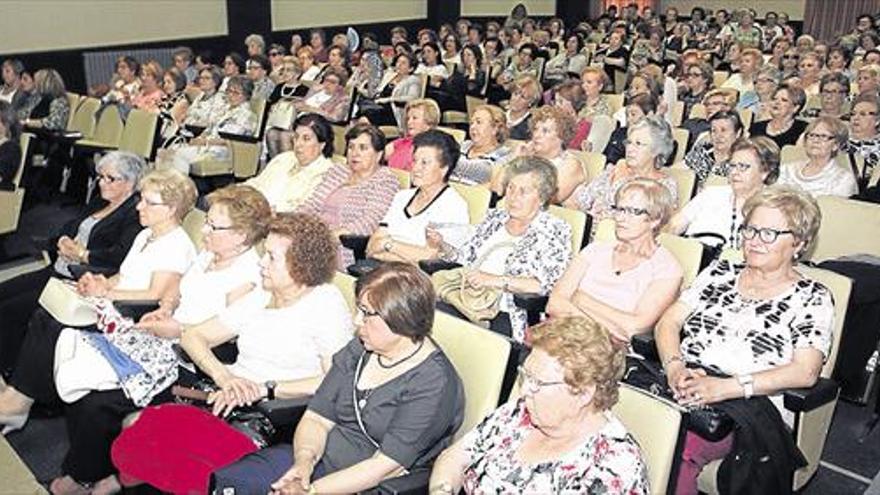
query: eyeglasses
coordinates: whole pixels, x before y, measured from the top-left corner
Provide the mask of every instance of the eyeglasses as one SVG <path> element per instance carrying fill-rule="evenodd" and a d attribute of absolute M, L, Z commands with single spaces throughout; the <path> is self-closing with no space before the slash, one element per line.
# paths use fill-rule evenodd
<path fill-rule="evenodd" d="M 626 139 L 623 141 L 624 146 L 633 146 L 641 148 L 648 147 L 649 143 L 634 140 Z"/>
<path fill-rule="evenodd" d="M 687 77 L 702 77 L 703 74 L 700 72 L 695 72 L 693 73 L 689 73 L 688 72 Z"/>
<path fill-rule="evenodd" d="M 121 177 L 116 177 L 111 175 L 103 174 L 98 174 L 97 176 L 97 180 L 112 183 L 123 180 Z"/>
<path fill-rule="evenodd" d="M 378 316 L 380 316 L 380 313 L 376 311 L 372 311 L 367 308 L 362 304 L 356 304 L 356 316 L 363 318 Z"/>
<path fill-rule="evenodd" d="M 203 75 L 198 77 L 199 80 L 212 80 L 213 78 L 212 76 L 208 75 Z"/>
<path fill-rule="evenodd" d="M 144 196 L 140 196 L 139 203 L 142 203 L 147 205 L 148 206 L 165 206 L 166 204 L 167 203 L 151 201 Z"/>
<path fill-rule="evenodd" d="M 241 89 L 233 88 L 226 88 L 225 93 L 229 95 L 235 94 L 239 95 L 243 95 L 244 93 Z"/>
<path fill-rule="evenodd" d="M 769 228 L 761 228 L 750 225 L 744 225 L 740 227 L 739 231 L 743 239 L 749 240 L 753 240 L 756 236 L 760 238 L 761 242 L 768 244 L 774 243 L 781 234 L 793 234 L 793 231 L 789 230 L 781 230 Z"/>
<path fill-rule="evenodd" d="M 848 93 L 848 91 L 843 89 L 837 90 L 832 90 L 826 89 L 821 91 L 822 94 L 831 95 L 844 95 Z"/>
<path fill-rule="evenodd" d="M 541 380 L 530 373 L 521 365 L 517 367 L 518 373 L 518 379 L 521 390 L 528 393 L 533 394 L 540 392 L 540 390 L 546 387 L 567 384 L 563 381 L 545 381 Z"/>
<path fill-rule="evenodd" d="M 275 56 L 279 56 L 280 54 L 279 52 L 275 51 L 271 52 L 269 52 L 269 56 L 271 57 Z"/>
<path fill-rule="evenodd" d="M 795 60 L 799 59 L 799 56 L 797 55 L 783 55 L 782 59 L 795 59 Z"/>
<path fill-rule="evenodd" d="M 613 214 L 618 215 L 625 215 L 631 217 L 639 216 L 648 214 L 648 210 L 642 208 L 622 206 L 616 205 L 612 205 L 610 208 Z"/>
<path fill-rule="evenodd" d="M 816 140 L 828 142 L 833 140 L 836 136 L 830 135 L 811 132 L 806 134 L 806 138 Z"/>
<path fill-rule="evenodd" d="M 872 117 L 877 115 L 877 111 L 869 111 L 867 112 L 854 112 L 853 111 L 852 116 L 865 117 Z"/>
<path fill-rule="evenodd" d="M 741 172 L 746 172 L 752 168 L 752 164 L 744 162 L 728 162 L 728 168 L 730 172 L 735 170 Z"/>
<path fill-rule="evenodd" d="M 212 232 L 216 232 L 233 230 L 236 228 L 233 226 L 219 226 L 214 224 L 211 220 L 207 220 L 204 225 L 208 229 Z"/>

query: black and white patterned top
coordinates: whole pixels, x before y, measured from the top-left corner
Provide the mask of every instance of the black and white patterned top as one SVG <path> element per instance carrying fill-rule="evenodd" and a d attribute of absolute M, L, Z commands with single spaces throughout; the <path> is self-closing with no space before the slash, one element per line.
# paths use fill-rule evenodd
<path fill-rule="evenodd" d="M 709 175 L 713 174 L 725 177 L 728 175 L 728 161 L 718 162 L 715 157 L 713 144 L 709 138 L 698 141 L 685 156 L 684 161 L 686 166 L 694 171 L 700 184 L 705 181 Z"/>
<path fill-rule="evenodd" d="M 744 297 L 736 288 L 736 283 L 745 265 L 719 260 L 706 268 L 679 298 L 692 310 L 683 325 L 680 349 L 684 361 L 701 365 L 728 375 L 748 374 L 768 370 L 792 362 L 794 350 L 808 348 L 817 349 L 827 358 L 831 343 L 834 307 L 830 291 L 822 284 L 803 277 L 782 294 L 770 299 L 756 300 Z"/>
<path fill-rule="evenodd" d="M 880 159 L 880 136 L 875 136 L 874 138 L 865 140 L 850 139 L 845 146 L 844 152 L 854 155 L 861 155 L 864 159 L 864 169 L 861 177 L 856 179 L 866 183 L 871 176 Z"/>

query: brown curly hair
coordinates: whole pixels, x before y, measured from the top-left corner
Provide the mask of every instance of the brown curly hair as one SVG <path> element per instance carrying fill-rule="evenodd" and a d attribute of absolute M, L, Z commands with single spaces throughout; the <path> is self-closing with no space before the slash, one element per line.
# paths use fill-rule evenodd
<path fill-rule="evenodd" d="M 597 411 L 609 410 L 618 401 L 618 386 L 624 372 L 626 348 L 613 343 L 609 332 L 593 320 L 585 317 L 553 318 L 532 328 L 530 343 L 534 349 L 541 349 L 559 362 L 564 369 L 564 381 L 577 393 L 583 393 L 588 386 L 596 386 L 591 406 Z"/>
<path fill-rule="evenodd" d="M 337 268 L 337 243 L 328 226 L 315 216 L 301 213 L 282 213 L 273 218 L 268 227 L 268 233 L 278 235 L 291 240 L 291 244 L 286 254 L 286 261 L 291 278 L 298 283 L 311 288 L 331 281 Z"/>
<path fill-rule="evenodd" d="M 271 208 L 268 202 L 262 194 L 251 186 L 240 184 L 234 184 L 209 193 L 206 198 L 209 207 L 222 206 L 232 223 L 233 228 L 245 234 L 246 238 L 245 245 L 251 246 L 265 237 L 272 214 Z"/>
<path fill-rule="evenodd" d="M 562 141 L 562 145 L 563 149 L 567 148 L 568 143 L 573 139 L 576 131 L 576 123 L 575 119 L 556 106 L 547 105 L 538 108 L 532 111 L 532 116 L 529 123 L 530 130 L 533 132 L 539 123 L 544 121 L 551 120 L 556 123 L 556 130 L 557 134 Z"/>

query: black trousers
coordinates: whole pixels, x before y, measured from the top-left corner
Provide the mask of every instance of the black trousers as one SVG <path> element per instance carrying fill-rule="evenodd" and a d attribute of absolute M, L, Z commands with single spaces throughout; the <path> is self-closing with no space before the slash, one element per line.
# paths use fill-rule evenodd
<path fill-rule="evenodd" d="M 27 329 L 29 319 L 38 305 L 38 298 L 45 284 L 54 272 L 53 267 L 47 267 L 41 270 L 21 275 L 0 284 L 0 371 L 3 375 L 8 377 L 16 363 Z"/>
<path fill-rule="evenodd" d="M 10 384 L 22 393 L 43 404 L 50 404 L 59 403 L 60 399 L 55 386 L 53 369 L 55 356 L 55 347 L 60 334 L 64 326 L 42 308 L 37 308 L 28 322 L 28 330 L 21 347 L 19 358 L 11 377 Z"/>

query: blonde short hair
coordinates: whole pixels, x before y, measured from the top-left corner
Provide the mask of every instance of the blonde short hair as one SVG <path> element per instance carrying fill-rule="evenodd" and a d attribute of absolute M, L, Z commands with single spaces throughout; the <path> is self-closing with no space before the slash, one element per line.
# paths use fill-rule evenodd
<path fill-rule="evenodd" d="M 718 88 L 708 91 L 704 96 L 702 101 L 704 105 L 707 104 L 708 100 L 714 97 L 719 96 L 723 97 L 728 105 L 731 107 L 735 107 L 737 103 L 738 99 L 738 91 L 734 89 L 730 88 Z"/>
<path fill-rule="evenodd" d="M 506 115 L 504 111 L 499 107 L 494 105 L 484 104 L 475 108 L 471 117 L 479 111 L 483 111 L 489 114 L 492 126 L 495 131 L 495 136 L 496 140 L 499 144 L 503 144 L 508 138 L 509 134 L 509 130 L 507 126 Z"/>
<path fill-rule="evenodd" d="M 161 65 L 158 61 L 152 59 L 147 61 L 141 65 L 141 70 L 144 75 L 150 74 L 156 81 L 161 83 L 164 75 L 164 71 Z"/>
<path fill-rule="evenodd" d="M 619 188 L 615 195 L 615 203 L 619 203 L 623 196 L 631 191 L 639 191 L 646 197 L 647 201 L 645 208 L 647 210 L 648 218 L 653 221 L 658 221 L 658 225 L 654 229 L 654 233 L 658 234 L 670 219 L 677 206 L 669 189 L 657 180 L 645 178 L 636 178 L 629 181 Z"/>
<path fill-rule="evenodd" d="M 588 66 L 581 72 L 581 76 L 582 80 L 587 74 L 593 74 L 599 76 L 602 84 L 600 91 L 610 84 L 610 80 L 605 72 L 601 67 L 592 66 Z"/>
<path fill-rule="evenodd" d="M 831 133 L 837 146 L 830 156 L 834 157 L 847 145 L 849 138 L 849 132 L 847 127 L 839 118 L 827 116 L 821 116 L 810 121 L 805 130 L 805 134 L 813 132 L 822 123 Z"/>
<path fill-rule="evenodd" d="M 268 229 L 268 223 L 272 216 L 271 207 L 261 192 L 250 186 L 242 184 L 234 184 L 214 191 L 207 195 L 206 199 L 210 207 L 218 206 L 223 207 L 232 224 L 233 228 L 245 234 L 245 245 L 250 246 L 254 244 L 265 237 Z"/>
<path fill-rule="evenodd" d="M 195 205 L 197 194 L 195 185 L 190 177 L 175 169 L 166 169 L 153 171 L 142 178 L 138 186 L 141 191 L 148 189 L 158 193 L 163 203 L 173 208 L 176 217 L 179 223 Z"/>
<path fill-rule="evenodd" d="M 530 106 L 534 106 L 540 101 L 543 91 L 541 84 L 535 77 L 529 74 L 522 74 L 513 80 L 513 91 L 521 91 L 529 93 L 527 98 Z"/>
<path fill-rule="evenodd" d="M 595 411 L 604 411 L 610 409 L 618 400 L 619 382 L 623 376 L 625 365 L 626 346 L 614 344 L 610 332 L 590 318 L 582 317 L 552 318 L 532 328 L 530 342 L 532 348 L 544 351 L 557 361 L 564 368 L 564 381 L 577 394 L 583 393 L 590 385 L 596 388 L 591 404 Z"/>
<path fill-rule="evenodd" d="M 426 98 L 421 98 L 419 99 L 415 99 L 408 102 L 405 107 L 405 114 L 413 109 L 421 109 L 425 115 L 425 119 L 432 129 L 439 124 L 441 115 L 438 104 L 432 99 Z"/>
<path fill-rule="evenodd" d="M 786 219 L 786 223 L 796 241 L 802 242 L 803 246 L 796 255 L 796 259 L 799 259 L 811 249 L 821 223 L 821 212 L 815 199 L 812 195 L 796 187 L 781 185 L 777 184 L 764 188 L 747 200 L 743 207 L 744 224 L 749 223 L 751 216 L 755 209 L 762 206 L 780 211 Z"/>

